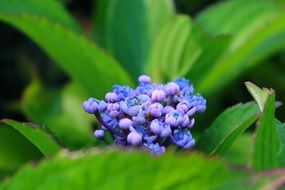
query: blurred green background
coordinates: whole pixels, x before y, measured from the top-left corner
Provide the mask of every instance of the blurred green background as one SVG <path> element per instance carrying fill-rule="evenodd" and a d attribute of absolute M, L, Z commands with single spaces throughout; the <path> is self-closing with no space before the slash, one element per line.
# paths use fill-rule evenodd
<path fill-rule="evenodd" d="M 0 118 L 10 118 L 23 121 L 28 119 L 22 113 L 20 101 L 27 86 L 35 77 L 43 81 L 44 85 L 52 89 L 60 89 L 70 80 L 68 76 L 31 40 L 22 33 L 10 26 L 1 22 L 0 25 L 0 79 L 1 90 L 0 97 Z M 216 103 L 206 112 L 208 120 L 203 120 L 203 126 L 207 126 L 213 119 L 216 115 L 226 108 L 239 102 L 245 102 L 252 99 L 244 86 L 244 81 L 251 81 L 259 86 L 270 87 L 277 91 L 277 100 L 285 102 L 285 49 L 274 54 L 256 66 L 245 72 L 229 84 L 215 96 L 207 101 Z M 91 33 L 92 17 L 96 8 L 96 1 L 87 0 L 83 1 L 75 0 L 62 0 L 61 2 L 69 11 L 86 31 L 92 39 Z M 219 0 L 174 0 L 177 12 L 189 15 L 193 18 L 201 11 L 210 6 L 220 2 Z M 277 117 L 282 118 L 285 113 L 285 108 L 283 106 L 277 110 Z"/>

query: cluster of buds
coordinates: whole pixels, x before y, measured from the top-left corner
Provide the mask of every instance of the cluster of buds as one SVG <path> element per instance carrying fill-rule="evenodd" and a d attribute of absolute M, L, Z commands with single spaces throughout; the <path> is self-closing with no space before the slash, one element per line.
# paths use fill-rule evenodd
<path fill-rule="evenodd" d="M 108 92 L 105 96 L 105 100 L 99 100 L 94 98 L 90 98 L 83 103 L 83 107 L 85 111 L 96 116 L 101 125 L 100 129 L 95 130 L 94 134 L 96 138 L 100 139 L 106 142 L 106 132 L 110 133 L 116 146 L 128 148 L 141 148 L 149 151 L 154 155 L 159 155 L 165 153 L 166 147 L 172 144 L 184 149 L 189 149 L 195 145 L 195 141 L 192 137 L 190 130 L 193 126 L 195 122 L 194 115 L 205 111 L 206 107 L 206 100 L 199 94 L 194 94 L 194 89 L 192 84 L 187 80 L 183 78 L 176 79 L 175 81 L 164 84 L 151 83 L 151 77 L 143 75 L 138 78 L 139 84 L 135 90 L 128 86 L 113 85 L 113 92 Z"/>

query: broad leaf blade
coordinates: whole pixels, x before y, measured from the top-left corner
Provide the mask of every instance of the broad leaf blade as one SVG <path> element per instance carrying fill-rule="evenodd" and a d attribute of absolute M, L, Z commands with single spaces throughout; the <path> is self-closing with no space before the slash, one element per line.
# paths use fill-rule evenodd
<path fill-rule="evenodd" d="M 53 155 L 58 152 L 61 148 L 55 140 L 51 133 L 46 131 L 48 130 L 44 128 L 34 125 L 29 125 L 24 123 L 20 123 L 16 121 L 7 119 L 5 119 L 0 121 L 8 125 L 20 133 L 26 138 L 34 144 L 45 156 L 49 156 Z"/>
<path fill-rule="evenodd" d="M 25 163 L 29 161 L 38 160 L 43 157 L 42 153 L 40 152 L 38 148 L 20 133 L 12 127 L 9 125 L 2 122 L 0 122 L 0 173 L 3 172 L 3 176 L 5 173 L 9 173 L 13 172 L 19 167 Z"/>
<path fill-rule="evenodd" d="M 148 73 L 157 81 L 160 80 L 172 79 L 181 75 L 185 75 L 195 62 L 202 53 L 204 48 L 211 40 L 208 36 L 199 30 L 199 29 L 188 16 L 179 15 L 175 15 L 167 20 L 160 30 L 157 34 L 153 44 L 151 48 L 151 52 L 149 56 L 146 68 Z"/>
<path fill-rule="evenodd" d="M 12 14 L 16 16 L 21 16 L 25 14 L 33 15 L 42 17 L 46 18 L 51 21 L 60 24 L 65 27 L 73 30 L 77 32 L 80 32 L 81 30 L 77 23 L 74 20 L 67 12 L 64 8 L 59 2 L 52 0 L 44 0 L 40 1 L 36 0 L 8 0 L 10 1 L 1 0 L 0 3 L 0 12 L 3 13 Z"/>
<path fill-rule="evenodd" d="M 285 124 L 280 122 L 281 121 L 275 120 L 276 124 L 277 134 L 279 142 L 279 149 L 277 153 L 277 158 L 279 167 L 285 167 L 285 158 L 284 160 L 285 156 Z"/>
<path fill-rule="evenodd" d="M 252 164 L 255 170 L 260 171 L 268 169 L 276 168 L 278 166 L 278 162 L 276 158 L 277 153 L 279 149 L 279 145 L 276 127 L 275 118 L 274 120 L 275 106 L 275 94 L 272 90 L 265 105 L 264 111 L 260 119 L 258 126 L 257 126 L 255 143 L 253 159 L 253 163 Z"/>
<path fill-rule="evenodd" d="M 168 0 L 155 0 L 157 1 L 141 0 L 132 1 L 126 0 L 99 0 L 97 6 L 95 18 L 96 30 L 96 37 L 104 48 L 105 48 L 130 72 L 134 79 L 143 72 L 145 62 L 148 56 L 149 50 L 153 40 L 153 38 L 160 26 L 165 20 L 169 16 L 174 14 L 174 6 L 172 2 Z"/>
<path fill-rule="evenodd" d="M 138 189 L 168 189 L 195 189 L 199 188 L 204 190 L 213 189 L 224 183 L 231 175 L 228 168 L 220 161 L 213 159 L 207 159 L 203 156 L 196 154 L 192 154 L 186 157 L 186 155 L 167 155 L 156 158 L 154 158 L 146 154 L 139 153 L 113 152 L 108 151 L 89 155 L 79 152 L 64 156 L 60 156 L 51 161 L 46 161 L 42 163 L 36 168 L 29 166 L 24 168 L 12 179 L 4 184 L 0 189 L 35 189 L 40 186 L 43 189 L 92 189 L 96 186 L 96 189 Z"/>
<path fill-rule="evenodd" d="M 197 148 L 209 154 L 224 154 L 229 148 L 233 143 L 237 137 L 241 134 L 250 126 L 255 122 L 258 116 L 259 111 L 257 105 L 254 103 L 249 103 L 245 104 L 239 104 L 226 110 L 220 115 L 217 118 L 212 124 L 202 135 L 199 140 L 197 144 Z"/>
<path fill-rule="evenodd" d="M 252 67 L 259 63 L 263 59 L 274 52 L 281 49 L 285 44 L 285 39 L 284 35 L 285 29 L 284 13 L 282 13 L 282 7 L 278 6 L 272 2 L 264 1 L 252 1 L 250 2 L 241 0 L 243 1 L 231 1 L 222 3 L 207 10 L 198 17 L 197 20 L 204 28 L 214 34 L 232 34 L 233 38 L 228 51 L 215 63 L 213 67 L 208 69 L 206 76 L 202 78 L 198 86 L 197 85 L 198 91 L 205 93 L 212 93 L 216 92 L 247 69 Z M 233 19 L 224 20 L 225 16 L 233 18 Z M 222 14 L 214 14 L 220 11 Z M 243 6 L 245 2 L 248 6 Z M 238 11 L 231 11 L 233 10 L 240 10 Z"/>
<path fill-rule="evenodd" d="M 132 85 L 132 82 L 127 73 L 121 68 L 117 62 L 116 62 L 104 52 L 85 38 L 61 26 L 47 20 L 47 19 L 29 15 L 20 16 L 16 16 L 12 14 L 4 14 L 0 12 L 0 19 L 16 27 L 28 35 L 48 53 L 75 81 L 83 87 L 90 96 L 102 97 L 106 91 L 110 90 L 113 85 L 117 83 Z"/>

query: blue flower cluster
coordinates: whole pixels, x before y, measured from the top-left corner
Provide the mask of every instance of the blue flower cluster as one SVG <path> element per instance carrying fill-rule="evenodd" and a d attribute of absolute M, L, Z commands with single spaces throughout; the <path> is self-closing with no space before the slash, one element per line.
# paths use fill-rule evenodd
<path fill-rule="evenodd" d="M 165 153 L 166 147 L 172 144 L 185 149 L 189 149 L 195 145 L 195 141 L 192 137 L 190 130 L 193 126 L 195 122 L 194 115 L 205 111 L 206 107 L 206 100 L 199 94 L 194 94 L 194 89 L 192 84 L 187 80 L 183 78 L 176 79 L 174 82 L 170 82 L 166 84 L 161 84 L 151 83 L 151 77 L 143 75 L 138 78 L 139 84 L 134 90 L 128 86 L 113 85 L 113 92 L 108 92 L 105 96 L 105 100 L 99 100 L 94 98 L 90 98 L 82 104 L 85 111 L 96 116 L 101 125 L 101 129 L 95 131 L 94 135 L 99 139 L 106 141 L 105 134 L 108 131 L 111 135 L 115 145 L 122 147 L 133 148 L 140 148 L 148 150 L 154 155 L 159 155 Z"/>

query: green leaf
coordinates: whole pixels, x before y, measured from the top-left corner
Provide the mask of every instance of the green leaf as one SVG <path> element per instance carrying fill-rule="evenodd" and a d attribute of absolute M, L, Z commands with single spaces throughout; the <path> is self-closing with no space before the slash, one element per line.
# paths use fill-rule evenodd
<path fill-rule="evenodd" d="M 278 162 L 276 158 L 277 153 L 279 149 L 279 144 L 274 116 L 275 110 L 275 94 L 273 90 L 272 90 L 269 95 L 268 99 L 265 105 L 264 111 L 261 117 L 257 127 L 253 158 L 253 162 L 252 164 L 255 170 L 260 171 L 268 169 L 276 168 L 278 166 Z"/>
<path fill-rule="evenodd" d="M 21 16 L 25 14 L 38 16 L 40 17 L 44 17 L 51 21 L 59 24 L 65 27 L 73 30 L 77 32 L 81 32 L 81 30 L 77 23 L 74 20 L 68 13 L 60 3 L 54 0 L 40 0 L 42 1 L 34 0 L 1 0 L 0 3 L 0 13 L 11 14 L 15 15 L 16 16 Z"/>
<path fill-rule="evenodd" d="M 40 150 L 30 141 L 18 131 L 6 123 L 0 122 L 0 173 L 2 173 L 3 177 L 7 174 L 14 172 L 16 169 L 25 163 L 29 161 L 38 160 L 43 157 L 43 156 Z"/>
<path fill-rule="evenodd" d="M 73 83 L 67 85 L 62 89 L 51 89 L 44 86 L 38 79 L 34 79 L 29 85 L 24 92 L 24 95 L 22 101 L 22 107 L 23 111 L 29 119 L 39 124 L 43 124 L 51 129 L 62 141 L 65 146 L 71 149 L 76 149 L 84 147 L 89 147 L 93 145 L 95 140 L 92 134 L 91 128 L 91 124 L 94 120 L 92 116 L 87 114 L 83 111 L 82 104 L 84 100 L 88 97 L 81 88 Z"/>
<path fill-rule="evenodd" d="M 246 70 L 258 64 L 263 59 L 285 46 L 285 39 L 284 35 L 285 31 L 285 15 L 282 11 L 282 7 L 268 1 L 250 1 L 250 2 L 242 0 L 243 1 L 229 1 L 219 4 L 208 9 L 199 16 L 197 18 L 198 23 L 202 25 L 204 29 L 215 35 L 219 34 L 230 34 L 234 36 L 227 51 L 213 65 L 213 67 L 208 68 L 207 73 L 204 77 L 200 79 L 197 88 L 199 92 L 210 94 L 219 90 L 229 82 Z M 230 19 L 223 19 L 225 18 L 232 18 Z M 244 6 L 245 3 L 248 6 Z"/>
<path fill-rule="evenodd" d="M 36 146 L 42 153 L 44 155 L 47 157 L 53 155 L 58 152 L 61 148 L 55 140 L 50 131 L 46 128 L 35 125 L 24 123 L 20 123 L 16 121 L 8 119 L 4 119 L 0 121 L 2 122 L 19 132 L 21 134 Z"/>
<path fill-rule="evenodd" d="M 96 37 L 104 48 L 106 48 L 130 73 L 135 78 L 143 72 L 144 66 L 154 37 L 161 25 L 169 16 L 174 14 L 174 6 L 171 0 L 155 0 L 157 1 L 141 0 L 132 1 L 126 0 L 99 0 L 96 8 L 95 23 Z"/>
<path fill-rule="evenodd" d="M 104 152 L 90 153 L 86 155 L 86 153 L 78 152 L 57 157 L 53 160 L 43 162 L 36 168 L 29 165 L 24 168 L 15 175 L 12 179 L 5 182 L 0 189 L 35 189 L 39 188 L 46 189 L 95 189 L 118 189 L 160 189 L 196 189 L 198 188 L 202 190 L 213 189 L 224 183 L 231 175 L 229 170 L 223 163 L 216 159 L 207 159 L 203 156 L 198 154 L 178 155 L 169 154 L 155 158 L 144 153 L 104 151 Z"/>
<path fill-rule="evenodd" d="M 245 84 L 248 90 L 253 97 L 255 99 L 259 106 L 262 113 L 264 110 L 264 108 L 270 93 L 270 90 L 269 90 L 265 88 L 262 89 L 257 86 L 254 84 L 250 82 L 245 82 Z"/>
<path fill-rule="evenodd" d="M 4 21 L 16 27 L 28 35 L 50 55 L 72 78 L 76 82 L 82 86 L 89 96 L 103 97 L 106 92 L 111 89 L 112 85 L 119 83 L 132 85 L 132 82 L 127 73 L 121 68 L 117 62 L 116 62 L 98 47 L 83 37 L 64 27 L 39 16 L 27 14 L 18 16 L 12 13 L 0 13 L 0 20 Z"/>
<path fill-rule="evenodd" d="M 250 133 L 246 133 L 245 131 L 245 133 L 241 135 L 236 139 L 228 150 L 224 155 L 223 158 L 229 162 L 229 163 L 242 166 L 250 166 L 251 158 L 252 158 L 253 150 L 254 136 Z"/>
<path fill-rule="evenodd" d="M 219 115 L 211 125 L 209 128 L 207 128 L 200 138 L 197 144 L 197 148 L 209 154 L 224 154 L 230 147 L 237 138 L 250 126 L 257 120 L 259 111 L 257 105 L 254 103 L 248 103 L 244 104 L 239 104 L 230 108 L 229 108 Z"/>
<path fill-rule="evenodd" d="M 279 149 L 277 153 L 277 158 L 279 167 L 285 167 L 285 158 L 284 160 L 285 156 L 285 124 L 280 122 L 281 121 L 275 120 L 276 124 L 277 133 L 279 144 Z"/>
<path fill-rule="evenodd" d="M 201 77 L 204 73 L 205 68 L 207 68 L 222 54 L 229 43 L 230 37 L 225 35 L 216 37 L 215 38 L 205 33 L 187 16 L 180 15 L 176 15 L 167 20 L 158 33 L 152 46 L 147 65 L 147 71 L 152 77 L 156 81 L 170 80 L 174 78 L 187 75 L 195 83 L 195 79 Z"/>

